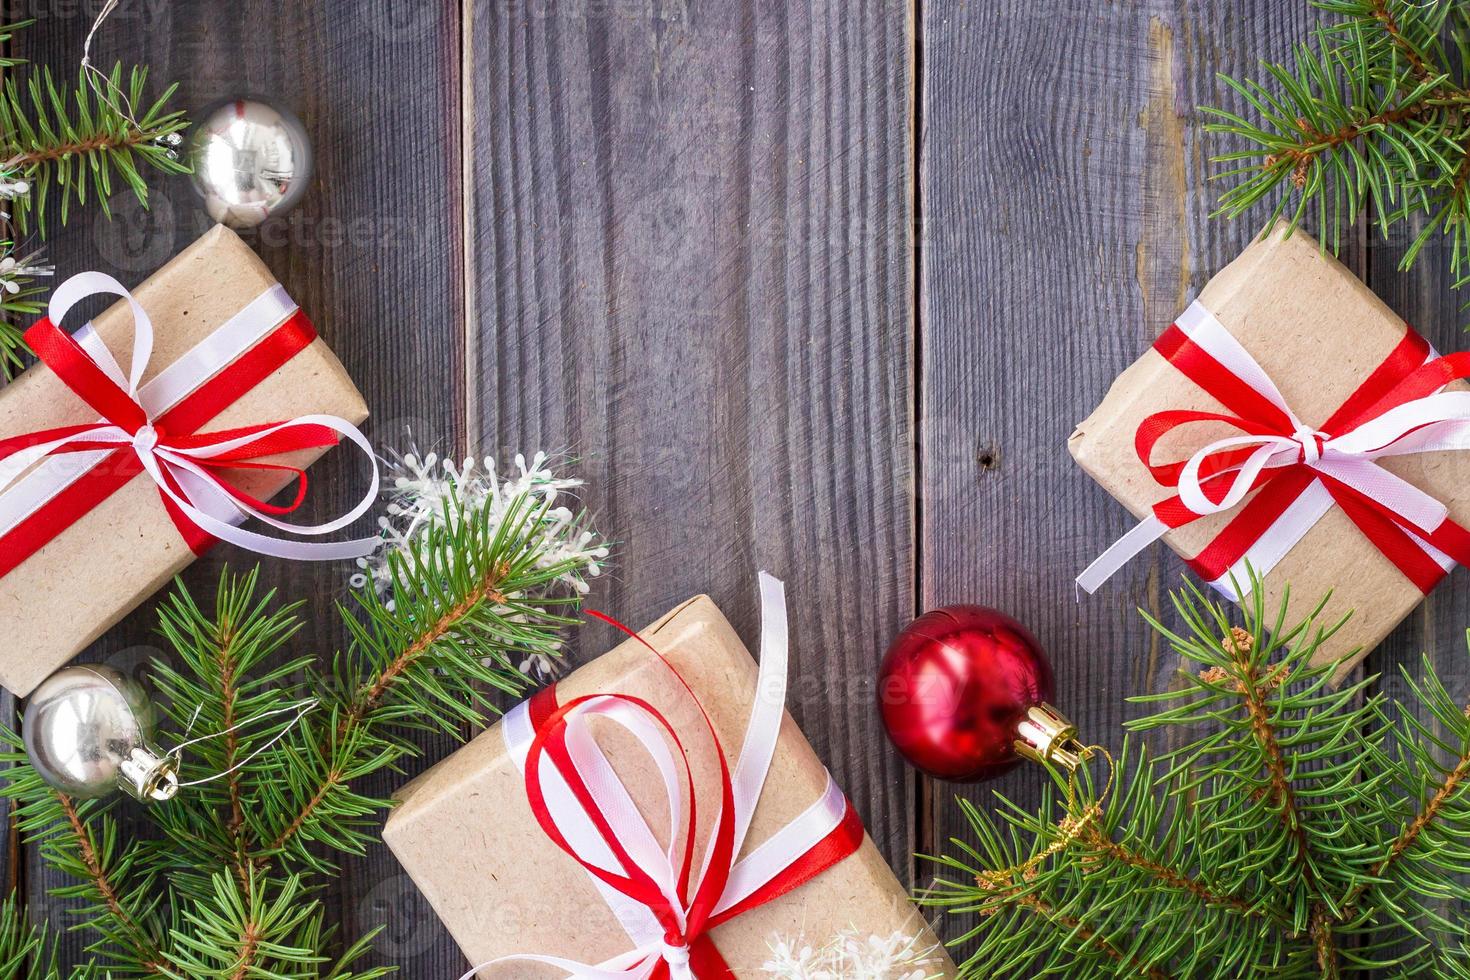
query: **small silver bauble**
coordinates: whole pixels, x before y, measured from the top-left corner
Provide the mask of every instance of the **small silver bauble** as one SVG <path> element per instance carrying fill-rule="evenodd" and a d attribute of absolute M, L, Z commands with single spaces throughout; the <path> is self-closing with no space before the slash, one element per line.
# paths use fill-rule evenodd
<path fill-rule="evenodd" d="M 189 159 L 193 168 L 192 182 L 208 214 L 217 221 L 237 229 L 253 227 L 293 206 L 304 194 L 312 169 L 312 149 L 304 127 L 289 111 L 262 101 L 240 98 L 218 102 L 201 113 L 190 140 Z"/>
<path fill-rule="evenodd" d="M 120 788 L 142 802 L 170 800 L 179 790 L 175 760 L 152 746 L 151 708 L 142 686 L 117 670 L 103 665 L 81 665 L 65 668 L 48 678 L 30 695 L 23 719 L 23 741 L 32 766 L 47 783 L 70 796 L 85 798 L 102 797 Z"/>

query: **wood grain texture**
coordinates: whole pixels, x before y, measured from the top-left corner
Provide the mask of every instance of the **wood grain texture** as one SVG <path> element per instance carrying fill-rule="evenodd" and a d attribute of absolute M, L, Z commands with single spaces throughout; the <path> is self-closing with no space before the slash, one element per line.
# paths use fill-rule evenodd
<path fill-rule="evenodd" d="M 1076 601 L 1072 578 L 1132 523 L 1127 513 L 1075 467 L 1064 445 L 1071 430 L 1100 401 L 1108 386 L 1259 228 L 1258 218 L 1209 219 L 1215 192 L 1205 184 L 1220 138 L 1204 134 L 1197 104 L 1235 105 L 1215 73 L 1254 74 L 1260 59 L 1284 59 L 1320 14 L 1303 5 L 1255 1 L 1050 4 L 933 1 L 923 4 L 920 165 L 922 228 L 920 288 L 921 599 L 926 608 L 962 600 L 996 605 L 1026 622 L 1053 656 L 1060 705 L 1091 739 L 1116 745 L 1124 719 L 1143 712 L 1124 703 L 1126 696 L 1169 689 L 1179 664 L 1134 612 L 1138 606 L 1171 620 L 1166 594 L 1183 572 L 1182 562 L 1160 545 L 1136 560 L 1094 596 Z M 932 847 L 967 833 L 948 786 L 926 786 L 921 844 Z M 1037 799 L 1044 776 L 1027 766 L 992 787 L 1025 806 Z M 1355 243 L 1343 258 L 1361 272 L 1363 255 Z M 991 787 L 959 791 L 987 804 Z"/>
<path fill-rule="evenodd" d="M 902 876 L 912 860 L 912 780 L 887 747 L 877 723 L 871 677 L 886 640 L 912 614 L 914 553 L 909 488 L 911 358 L 909 64 L 906 4 L 889 0 L 844 5 L 836 0 L 577 4 L 478 2 L 466 20 L 472 380 L 483 447 L 493 450 L 563 449 L 577 458 L 598 523 L 618 540 L 615 569 L 593 598 L 630 624 L 648 622 L 692 593 L 709 592 L 748 640 L 757 634 L 755 571 L 764 567 L 786 578 L 794 614 L 793 712 Z M 612 644 L 610 631 L 590 628 L 578 652 L 585 659 Z"/>
<path fill-rule="evenodd" d="M 399 444 L 407 427 L 427 444 L 462 444 L 465 414 L 462 320 L 460 206 L 458 7 L 455 3 L 385 4 L 370 0 L 284 5 L 261 0 L 178 4 L 124 0 L 94 44 L 97 62 L 151 63 L 156 81 L 180 80 L 179 105 L 193 111 L 218 98 L 257 92 L 297 111 L 314 140 L 317 167 L 309 194 L 295 211 L 247 236 L 347 366 L 374 412 L 367 434 L 381 445 Z M 209 227 L 184 177 L 160 185 L 151 212 L 141 212 L 124 192 L 112 199 L 118 220 L 109 223 L 93 208 L 52 234 L 47 246 L 60 278 L 88 268 L 112 273 L 128 284 L 138 281 Z M 394 962 L 393 936 L 405 934 L 397 902 L 384 902 L 378 885 L 396 873 L 396 862 L 380 847 L 364 859 L 349 861 L 325 898 L 348 938 L 385 924 L 382 961 Z M 311 613 L 292 649 L 330 652 L 344 641 L 330 602 L 344 592 L 349 567 L 266 561 L 265 580 L 286 595 L 309 599 Z M 39 19 L 17 39 L 18 53 L 69 77 L 75 71 L 97 4 L 19 4 L 10 13 Z M 81 657 L 142 674 L 150 657 L 168 655 L 155 635 L 156 603 L 148 603 Z M 313 511 L 339 514 L 360 491 L 361 468 L 339 451 L 313 469 Z M 63 926 L 71 923 L 45 889 L 56 881 L 32 851 L 20 868 L 33 913 Z M 187 587 L 209 594 L 225 564 L 248 568 L 255 557 L 223 545 L 184 574 Z M 84 933 L 67 936 L 65 958 L 76 963 Z M 442 738 L 424 743 L 431 759 L 450 749 Z M 386 794 L 397 780 L 381 778 L 365 789 Z M 142 820 L 129 820 L 130 832 L 147 830 Z"/>

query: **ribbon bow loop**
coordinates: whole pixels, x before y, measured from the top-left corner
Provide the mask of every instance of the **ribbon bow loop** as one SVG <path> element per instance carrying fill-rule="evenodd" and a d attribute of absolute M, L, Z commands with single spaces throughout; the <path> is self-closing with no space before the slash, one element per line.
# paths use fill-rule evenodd
<path fill-rule="evenodd" d="M 783 586 L 762 572 L 762 648 L 755 700 L 739 759 L 733 770 L 708 713 L 679 671 L 638 634 L 594 612 L 632 637 L 665 665 L 697 712 L 699 734 L 712 741 L 719 779 L 719 809 L 697 868 L 694 861 L 699 820 L 696 810 L 695 774 L 678 727 L 648 701 L 626 694 L 592 694 L 558 705 L 554 687 L 508 713 L 502 725 L 508 748 L 523 769 L 530 808 L 545 834 L 586 871 L 634 945 L 628 952 L 596 966 L 545 955 L 508 955 L 472 968 L 461 980 L 501 963 L 532 962 L 560 967 L 577 980 L 709 980 L 734 977 L 709 935 L 714 927 L 783 895 L 847 857 L 862 844 L 862 823 L 828 775 L 823 795 L 808 810 L 745 856 L 741 851 L 774 754 L 784 712 L 788 652 Z M 595 716 L 613 721 L 632 735 L 653 760 L 668 801 L 671 828 L 668 846 L 660 846 L 587 722 Z"/>
<path fill-rule="evenodd" d="M 296 536 L 324 536 L 348 525 L 370 509 L 379 492 L 379 473 L 373 447 L 353 424 L 331 415 L 315 415 L 221 431 L 200 432 L 205 424 L 316 339 L 311 325 L 279 287 L 265 293 L 200 344 L 145 383 L 155 344 L 154 328 L 146 309 L 115 278 L 91 271 L 70 278 L 54 290 L 46 315 L 25 334 L 34 352 L 73 393 L 102 417 L 95 423 L 46 429 L 0 441 L 0 575 L 4 574 L 140 472 L 152 479 L 176 527 L 192 549 L 201 554 L 217 538 L 274 557 L 317 560 L 361 557 L 378 547 L 377 537 L 326 543 L 278 539 L 237 526 L 251 517 Z M 369 490 L 347 514 L 316 526 L 297 526 L 275 519 L 300 507 L 307 493 L 305 472 L 298 467 L 262 459 L 290 452 L 334 445 L 344 436 L 366 454 L 372 470 Z M 134 332 L 129 370 L 126 374 L 89 324 L 72 336 L 59 326 L 76 303 L 97 294 L 122 297 L 132 313 Z M 289 473 L 299 481 L 294 501 L 282 508 L 255 498 L 228 479 L 230 470 L 271 470 Z"/>
<path fill-rule="evenodd" d="M 1152 514 L 1105 552 L 1077 578 L 1078 586 L 1090 593 L 1142 549 L 1171 530 L 1212 515 L 1239 511 L 1191 565 L 1220 591 L 1237 600 L 1237 583 L 1247 582 L 1246 563 L 1264 576 L 1332 506 L 1339 506 L 1404 574 L 1426 591 L 1456 562 L 1470 563 L 1470 534 L 1450 519 L 1444 503 L 1379 464 L 1380 458 L 1409 453 L 1470 450 L 1470 392 L 1440 390 L 1452 382 L 1470 376 L 1470 355 L 1436 356 L 1412 330 L 1320 428 L 1303 423 L 1259 364 L 1198 301 L 1155 343 L 1155 350 L 1225 408 L 1225 412 L 1170 410 L 1149 415 L 1134 436 L 1137 454 L 1157 482 L 1177 492 L 1154 506 Z M 1242 433 L 1209 441 L 1185 460 L 1162 463 L 1153 461 L 1154 446 L 1168 434 L 1197 423 L 1223 423 Z"/>

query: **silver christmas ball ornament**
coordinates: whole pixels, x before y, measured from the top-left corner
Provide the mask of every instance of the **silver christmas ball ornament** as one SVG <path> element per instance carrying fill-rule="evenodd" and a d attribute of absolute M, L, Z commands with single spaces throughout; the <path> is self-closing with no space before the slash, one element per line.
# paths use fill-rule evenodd
<path fill-rule="evenodd" d="M 304 194 L 312 169 L 312 149 L 304 127 L 290 111 L 263 101 L 239 98 L 222 101 L 202 111 L 188 146 L 193 185 L 210 217 L 235 229 L 254 227 L 293 206 Z"/>
<path fill-rule="evenodd" d="M 81 798 L 102 797 L 120 788 L 142 802 L 170 800 L 179 790 L 175 759 L 152 746 L 151 707 L 143 687 L 115 669 L 101 665 L 79 665 L 62 669 L 42 683 L 30 696 L 23 718 L 23 741 L 32 766 L 47 783 L 66 794 Z"/>

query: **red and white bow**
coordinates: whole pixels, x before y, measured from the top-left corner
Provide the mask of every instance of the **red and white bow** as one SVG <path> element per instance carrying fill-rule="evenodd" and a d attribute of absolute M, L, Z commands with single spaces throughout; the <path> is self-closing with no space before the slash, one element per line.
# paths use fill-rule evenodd
<path fill-rule="evenodd" d="M 721 784 L 720 806 L 700 864 L 695 864 L 697 818 L 691 770 L 680 734 L 664 715 L 640 698 L 621 694 L 590 694 L 559 705 L 553 688 L 511 711 L 501 724 L 507 746 L 523 770 L 531 808 L 544 832 L 584 868 L 630 938 L 629 952 L 594 966 L 552 955 L 509 955 L 473 967 L 461 980 L 500 964 L 535 962 L 558 968 L 577 980 L 712 980 L 735 977 L 709 936 L 710 929 L 789 892 L 852 854 L 862 843 L 864 831 L 855 812 L 828 773 L 825 792 L 806 811 L 741 858 L 740 854 L 776 748 L 784 711 L 788 657 L 786 610 L 782 582 L 761 572 L 762 644 L 756 695 L 741 752 L 733 773 L 704 708 L 674 668 L 664 660 L 698 708 L 705 735 L 714 740 Z M 671 833 L 667 846 L 659 843 L 588 726 L 592 716 L 610 720 L 631 733 L 654 760 L 667 796 Z"/>
<path fill-rule="evenodd" d="M 378 547 L 377 537 L 335 542 L 303 542 L 272 537 L 236 526 L 249 516 L 297 536 L 325 536 L 348 525 L 372 507 L 379 489 L 378 467 L 371 445 L 355 426 L 335 416 L 317 415 L 215 432 L 199 432 L 200 428 L 315 339 L 315 330 L 277 285 L 148 382 L 143 381 L 155 344 L 148 312 L 111 276 L 89 271 L 70 278 L 54 291 L 46 316 L 27 331 L 26 339 L 38 356 L 74 393 L 102 416 L 97 422 L 40 430 L 0 441 L 0 577 L 140 473 L 148 474 L 185 541 L 198 553 L 218 538 L 273 557 L 322 560 L 358 557 Z M 373 469 L 369 488 L 357 505 L 338 519 L 314 526 L 295 526 L 277 518 L 299 508 L 307 493 L 306 475 L 300 468 L 258 460 L 295 450 L 333 445 L 344 435 L 364 452 Z M 130 367 L 126 374 L 89 325 L 72 337 L 58 326 L 75 303 L 94 294 L 118 295 L 129 303 L 136 327 Z M 228 470 L 283 470 L 298 477 L 298 492 L 292 504 L 278 507 L 252 497 L 227 480 Z"/>
<path fill-rule="evenodd" d="M 1397 455 L 1470 449 L 1470 392 L 1441 390 L 1450 382 L 1470 376 L 1470 353 L 1438 357 L 1412 329 L 1384 360 L 1321 426 L 1307 425 L 1289 406 L 1265 371 L 1205 307 L 1196 301 L 1154 345 L 1155 350 L 1224 406 L 1225 412 L 1174 410 L 1149 415 L 1136 430 L 1135 449 L 1157 482 L 1178 491 L 1088 567 L 1076 581 L 1090 593 L 1137 553 L 1170 530 L 1212 514 L 1239 511 L 1190 566 L 1232 599 L 1250 588 L 1246 564 L 1263 576 L 1335 505 L 1407 576 L 1426 593 L 1455 563 L 1470 564 L 1470 533 L 1450 518 L 1445 503 L 1381 466 L 1378 460 Z M 1214 440 L 1183 461 L 1154 463 L 1153 450 L 1158 441 L 1178 427 L 1199 423 L 1230 424 L 1243 434 Z"/>

